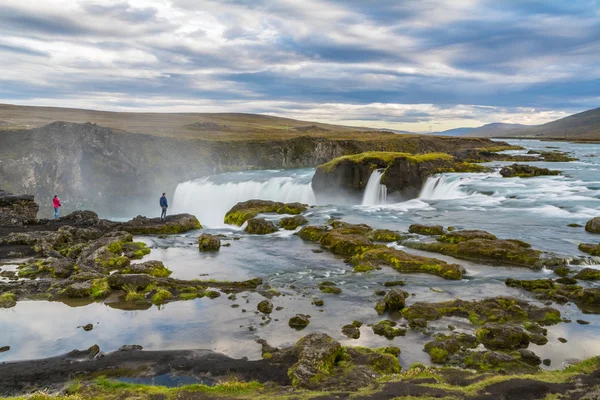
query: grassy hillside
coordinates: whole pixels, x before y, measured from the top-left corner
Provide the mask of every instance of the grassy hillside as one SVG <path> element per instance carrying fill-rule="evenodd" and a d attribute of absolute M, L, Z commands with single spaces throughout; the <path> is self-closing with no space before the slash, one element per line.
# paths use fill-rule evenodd
<path fill-rule="evenodd" d="M 471 131 L 467 136 L 520 137 L 543 138 L 551 138 L 575 140 L 591 140 L 596 141 L 600 140 L 600 108 L 596 108 L 555 121 L 540 125 L 506 130 L 502 132 L 488 132 L 490 133 Z"/>
<path fill-rule="evenodd" d="M 0 130 L 28 129 L 43 126 L 56 121 L 79 123 L 91 122 L 102 126 L 127 132 L 141 133 L 162 137 L 173 137 L 186 139 L 224 140 L 222 141 L 260 139 L 286 139 L 303 136 L 320 137 L 332 139 L 371 139 L 382 135 L 393 135 L 393 133 L 376 131 L 372 129 L 341 126 L 262 115 L 235 113 L 133 113 L 111 112 L 64 108 L 20 106 L 0 104 Z"/>

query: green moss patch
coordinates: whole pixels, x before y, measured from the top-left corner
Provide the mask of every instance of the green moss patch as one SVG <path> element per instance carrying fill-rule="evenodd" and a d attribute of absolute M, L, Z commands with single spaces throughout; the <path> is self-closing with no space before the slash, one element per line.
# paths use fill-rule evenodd
<path fill-rule="evenodd" d="M 241 202 L 237 204 L 230 210 L 226 214 L 224 220 L 226 224 L 241 226 L 248 220 L 254 218 L 259 214 L 264 213 L 291 214 L 295 215 L 300 214 L 306 210 L 308 206 L 304 204 L 296 203 L 287 203 L 259 200 L 250 200 L 245 202 Z"/>

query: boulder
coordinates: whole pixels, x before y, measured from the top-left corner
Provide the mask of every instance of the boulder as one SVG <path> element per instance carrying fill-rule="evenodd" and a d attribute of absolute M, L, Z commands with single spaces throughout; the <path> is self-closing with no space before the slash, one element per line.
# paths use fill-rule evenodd
<path fill-rule="evenodd" d="M 600 270 L 591 268 L 585 268 L 580 271 L 574 276 L 574 279 L 585 280 L 595 281 L 596 280 L 600 280 Z"/>
<path fill-rule="evenodd" d="M 273 310 L 273 305 L 271 301 L 269 300 L 262 300 L 262 301 L 258 303 L 257 308 L 259 312 L 266 314 L 271 314 Z"/>
<path fill-rule="evenodd" d="M 600 233 L 600 217 L 595 217 L 587 222 L 585 226 L 585 230 L 592 233 Z"/>
<path fill-rule="evenodd" d="M 303 329 L 310 324 L 309 316 L 302 314 L 297 314 L 297 315 L 289 319 L 289 326 L 292 328 L 299 330 Z"/>
<path fill-rule="evenodd" d="M 583 243 L 578 246 L 578 247 L 580 251 L 587 253 L 593 256 L 600 256 L 600 244 L 589 244 Z"/>
<path fill-rule="evenodd" d="M 119 289 L 130 288 L 136 290 L 144 289 L 153 282 L 154 278 L 152 276 L 144 274 L 128 274 L 114 273 L 108 277 L 108 282 L 111 288 Z"/>
<path fill-rule="evenodd" d="M 262 200 L 249 200 L 247 201 L 238 203 L 226 213 L 224 220 L 226 224 L 241 226 L 247 221 L 255 217 L 259 214 L 264 213 L 291 214 L 295 215 L 300 214 L 305 211 L 308 207 L 307 205 L 298 203 L 285 203 Z"/>
<path fill-rule="evenodd" d="M 387 292 L 383 299 L 387 310 L 399 310 L 403 308 L 405 304 L 405 299 L 406 295 L 405 292 L 397 288 L 393 288 Z"/>
<path fill-rule="evenodd" d="M 561 171 L 554 170 L 550 170 L 546 168 L 541 168 L 528 165 L 518 164 L 513 164 L 513 165 L 504 167 L 500 170 L 500 174 L 505 178 L 516 177 L 527 177 L 544 176 L 548 176 L 559 175 Z"/>
<path fill-rule="evenodd" d="M 141 263 L 131 264 L 123 269 L 122 272 L 124 274 L 144 274 L 155 277 L 168 277 L 173 272 L 166 268 L 161 261 L 152 260 Z"/>
<path fill-rule="evenodd" d="M 393 339 L 395 337 L 400 336 L 404 336 L 406 333 L 406 329 L 402 328 L 396 328 L 397 324 L 396 322 L 389 320 L 383 320 L 372 326 L 373 332 L 377 335 L 383 336 L 389 339 Z"/>
<path fill-rule="evenodd" d="M 119 224 L 119 229 L 128 232 L 132 234 L 143 235 L 175 234 L 182 233 L 192 230 L 202 229 L 201 224 L 195 216 L 187 214 L 168 215 L 165 219 L 157 218 L 149 218 L 142 216 L 138 216 L 127 222 Z"/>
<path fill-rule="evenodd" d="M 443 235 L 444 233 L 444 229 L 442 226 L 438 225 L 431 226 L 416 224 L 414 224 L 409 226 L 409 232 L 412 233 L 424 235 Z"/>
<path fill-rule="evenodd" d="M 70 285 L 61 291 L 61 296 L 69 298 L 82 298 L 89 297 L 91 291 L 91 287 L 92 287 L 90 282 L 78 282 Z"/>
<path fill-rule="evenodd" d="M 352 324 L 347 324 L 349 325 L 344 325 L 342 328 L 342 334 L 343 334 L 348 337 L 353 339 L 357 339 L 360 338 L 360 328 Z"/>
<path fill-rule="evenodd" d="M 487 348 L 493 350 L 515 350 L 528 347 L 530 342 L 529 335 L 519 327 L 505 324 L 490 323 L 486 323 L 483 327 L 477 330 L 476 333 L 477 339 Z"/>
<path fill-rule="evenodd" d="M 294 230 L 300 226 L 308 223 L 308 221 L 305 217 L 300 215 L 295 215 L 297 216 L 291 217 L 282 218 L 279 223 L 279 226 L 286 230 Z"/>
<path fill-rule="evenodd" d="M 219 237 L 211 234 L 204 233 L 199 236 L 198 240 L 199 250 L 200 252 L 208 251 L 215 251 L 219 250 L 221 246 L 221 242 Z"/>
<path fill-rule="evenodd" d="M 341 354 L 342 348 L 340 344 L 327 335 L 322 333 L 313 333 L 302 338 L 296 345 L 297 351 L 299 352 L 298 361 L 287 371 L 294 387 L 301 387 L 311 389 L 317 388 L 320 380 L 316 378 L 322 376 L 326 376 L 331 373 L 335 365 L 336 358 Z"/>
<path fill-rule="evenodd" d="M 252 218 L 247 221 L 247 225 L 245 231 L 250 234 L 258 234 L 263 235 L 272 233 L 277 231 L 278 229 L 273 222 L 265 220 L 264 218 Z"/>

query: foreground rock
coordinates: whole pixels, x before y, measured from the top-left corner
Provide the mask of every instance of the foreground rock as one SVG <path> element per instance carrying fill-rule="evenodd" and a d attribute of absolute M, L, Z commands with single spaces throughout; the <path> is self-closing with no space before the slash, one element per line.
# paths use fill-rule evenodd
<path fill-rule="evenodd" d="M 244 232 L 251 234 L 255 234 L 264 235 L 276 232 L 278 229 L 273 222 L 266 220 L 263 218 L 252 218 L 247 221 L 247 225 Z"/>
<path fill-rule="evenodd" d="M 318 166 L 312 181 L 312 187 L 318 200 L 327 201 L 333 199 L 346 203 L 359 204 L 368 181 L 373 171 L 379 169 L 383 170 L 381 183 L 387 186 L 388 197 L 407 200 L 418 197 L 421 189 L 428 177 L 434 174 L 444 172 L 479 172 L 488 171 L 486 167 L 458 161 L 451 155 L 443 153 L 431 153 L 415 155 L 407 153 L 383 152 L 370 152 L 340 157 Z"/>
<path fill-rule="evenodd" d="M 415 249 L 435 252 L 461 259 L 492 263 L 500 263 L 506 265 L 520 266 L 535 269 L 541 269 L 543 265 L 542 252 L 531 249 L 530 245 L 524 242 L 517 240 L 499 240 L 495 236 L 484 231 L 455 231 L 440 236 L 436 242 L 427 242 L 405 241 L 403 245 Z"/>
<path fill-rule="evenodd" d="M 541 325 L 552 325 L 561 322 L 561 315 L 559 311 L 550 307 L 538 307 L 521 300 L 510 297 L 497 297 L 476 301 L 465 301 L 460 299 L 437 303 L 416 302 L 402 311 L 403 316 L 411 322 L 415 321 L 424 322 L 437 320 L 445 316 L 453 316 L 468 319 L 472 324 L 481 325 L 487 322 L 536 322 Z"/>
<path fill-rule="evenodd" d="M 198 239 L 199 251 L 203 252 L 208 251 L 218 251 L 221 246 L 221 242 L 219 237 L 214 235 L 203 233 Z"/>
<path fill-rule="evenodd" d="M 560 175 L 561 171 L 554 170 L 550 170 L 546 168 L 541 168 L 528 165 L 518 164 L 514 164 L 510 166 L 504 167 L 500 170 L 500 174 L 505 178 L 516 177 L 528 177 L 545 176 L 549 176 Z"/>
<path fill-rule="evenodd" d="M 377 237 L 377 232 L 367 225 L 362 224 L 358 225 L 350 224 L 340 221 L 332 221 L 328 226 L 305 226 L 297 233 L 302 239 L 319 243 L 321 247 L 329 250 L 334 254 L 346 257 L 348 262 L 353 265 L 355 272 L 364 272 L 380 268 L 384 265 L 391 267 L 400 272 L 411 273 L 427 273 L 437 275 L 446 279 L 462 279 L 462 268 L 455 264 L 449 264 L 441 260 L 413 255 L 380 244 L 376 244 L 373 239 Z"/>
<path fill-rule="evenodd" d="M 226 224 L 241 226 L 247 221 L 255 217 L 259 214 L 266 213 L 289 214 L 300 214 L 306 210 L 308 206 L 304 204 L 296 203 L 285 203 L 262 200 L 248 200 L 250 201 L 241 202 L 237 204 L 230 210 L 226 214 L 224 220 Z"/>
<path fill-rule="evenodd" d="M 176 215 L 168 215 L 165 219 L 155 218 L 147 218 L 142 216 L 138 216 L 131 220 L 120 225 L 118 229 L 134 234 L 142 235 L 147 234 L 151 235 L 158 234 L 175 234 L 187 232 L 187 231 L 201 229 L 202 227 L 200 223 L 195 216 L 188 214 L 178 214 Z"/>
<path fill-rule="evenodd" d="M 567 278 L 562 278 L 555 281 L 549 279 L 529 280 L 517 280 L 508 278 L 505 282 L 507 286 L 524 289 L 535 294 L 536 298 L 543 300 L 551 300 L 556 302 L 562 304 L 572 301 L 579 306 L 583 305 L 594 306 L 600 306 L 600 288 L 584 288 L 569 281 L 564 284 L 558 282 Z M 592 280 L 600 278 L 595 270 L 588 269 L 589 273 L 584 269 L 579 279 L 588 279 Z"/>

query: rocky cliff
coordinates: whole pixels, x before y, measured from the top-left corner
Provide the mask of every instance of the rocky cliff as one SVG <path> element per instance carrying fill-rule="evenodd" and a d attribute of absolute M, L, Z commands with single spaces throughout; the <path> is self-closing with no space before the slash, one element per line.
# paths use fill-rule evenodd
<path fill-rule="evenodd" d="M 486 167 L 461 161 L 453 156 L 445 153 L 431 153 L 415 155 L 399 152 L 367 152 L 354 155 L 339 157 L 319 166 L 316 171 L 312 181 L 312 187 L 319 202 L 334 202 L 338 204 L 359 204 L 370 177 L 374 170 L 382 170 L 383 174 L 380 183 L 387 187 L 387 193 L 390 198 L 400 201 L 417 198 L 428 177 L 436 173 L 449 172 L 480 172 L 487 171 Z"/>
<path fill-rule="evenodd" d="M 189 139 L 138 134 L 111 129 L 90 123 L 82 124 L 55 122 L 42 127 L 28 130 L 5 130 L 0 137 L 0 180 L 5 188 L 13 192 L 35 194 L 42 207 L 42 216 L 50 212 L 49 200 L 57 193 L 63 202 L 64 212 L 84 208 L 93 208 L 101 213 L 117 216 L 153 210 L 161 192 L 171 193 L 178 183 L 210 174 L 235 170 L 313 167 L 345 154 L 354 154 L 370 150 L 418 153 L 489 147 L 497 144 L 487 139 L 429 137 L 384 133 L 364 138 L 338 140 L 319 137 L 300 136 L 287 139 L 212 140 Z"/>

